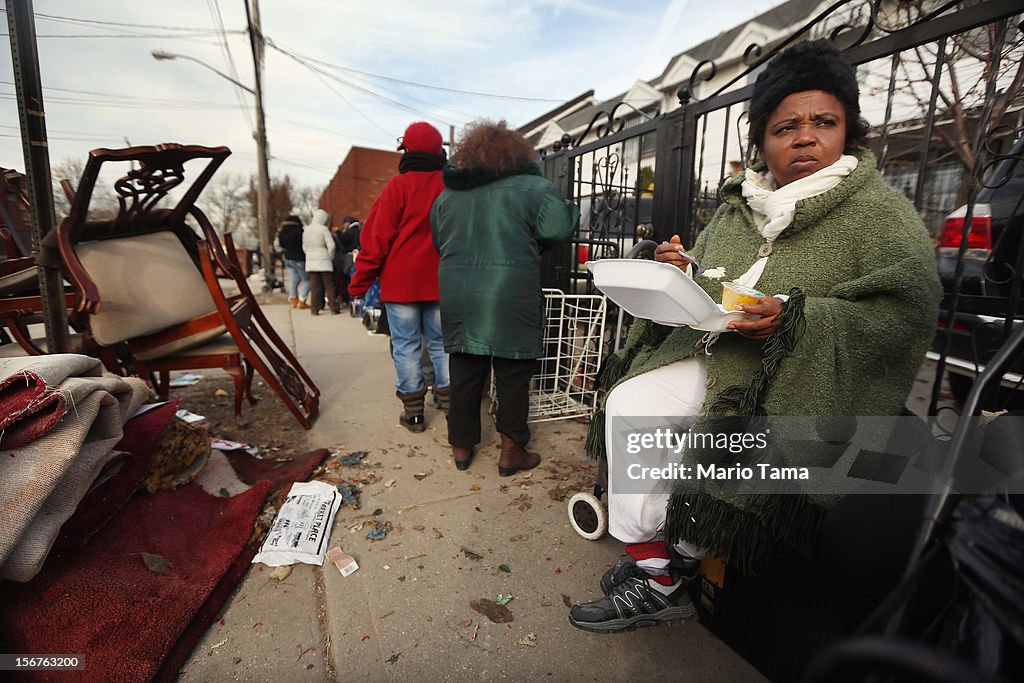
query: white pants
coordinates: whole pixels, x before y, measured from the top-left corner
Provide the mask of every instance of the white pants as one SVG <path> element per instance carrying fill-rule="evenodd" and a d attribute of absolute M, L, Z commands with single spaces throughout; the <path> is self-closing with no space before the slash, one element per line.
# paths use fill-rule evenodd
<path fill-rule="evenodd" d="M 700 411 L 706 395 L 706 368 L 703 356 L 696 356 L 679 361 L 632 378 L 620 384 L 608 395 L 605 405 L 605 435 L 608 471 L 608 527 L 610 535 L 625 543 L 640 543 L 652 540 L 664 525 L 672 484 L 670 480 L 659 480 L 650 494 L 616 493 L 614 489 L 615 455 L 613 448 L 613 422 L 616 430 L 629 429 L 629 417 L 643 417 L 649 419 L 653 417 L 672 417 L 674 425 L 689 428 Z M 699 559 L 708 554 L 695 546 L 682 542 L 674 547 L 684 555 Z M 663 462 L 649 464 L 658 467 L 677 461 L 679 456 L 666 449 L 663 453 Z M 679 418 L 689 418 L 689 423 L 680 422 Z"/>

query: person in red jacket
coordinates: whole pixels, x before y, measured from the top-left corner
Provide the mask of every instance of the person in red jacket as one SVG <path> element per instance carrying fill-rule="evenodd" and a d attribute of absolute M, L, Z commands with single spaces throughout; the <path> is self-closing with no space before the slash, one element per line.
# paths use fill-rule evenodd
<path fill-rule="evenodd" d="M 349 293 L 355 297 L 362 296 L 378 276 L 381 281 L 381 296 L 390 326 L 392 354 L 397 375 L 396 394 L 405 407 L 399 418 L 400 424 L 413 432 L 425 431 L 424 404 L 426 385 L 423 374 L 421 340 L 425 340 L 427 350 L 434 368 L 434 389 L 439 404 L 447 415 L 449 395 L 448 357 L 444 350 L 439 307 L 438 269 L 440 257 L 433 244 L 429 216 L 433 202 L 444 189 L 441 171 L 446 161 L 441 134 L 427 122 L 415 122 L 407 127 L 398 147 L 404 154 L 399 164 L 399 174 L 389 181 L 369 211 L 360 236 L 361 247 L 356 262 L 356 271 L 349 285 Z"/>

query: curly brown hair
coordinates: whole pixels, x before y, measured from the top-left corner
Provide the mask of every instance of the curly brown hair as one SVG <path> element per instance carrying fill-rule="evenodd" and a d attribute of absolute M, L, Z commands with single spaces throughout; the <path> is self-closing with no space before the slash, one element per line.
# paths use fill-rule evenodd
<path fill-rule="evenodd" d="M 505 119 L 494 123 L 488 120 L 472 122 L 466 126 L 455 148 L 453 163 L 459 169 L 470 169 L 487 171 L 499 175 L 506 175 L 534 162 L 537 154 L 528 141 L 519 133 L 508 128 Z"/>

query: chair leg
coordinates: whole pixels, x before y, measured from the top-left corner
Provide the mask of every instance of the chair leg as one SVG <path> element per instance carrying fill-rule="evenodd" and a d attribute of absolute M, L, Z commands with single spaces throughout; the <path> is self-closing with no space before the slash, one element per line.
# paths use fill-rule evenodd
<path fill-rule="evenodd" d="M 222 369 L 232 377 L 235 386 L 234 401 L 235 418 L 241 418 L 242 399 L 245 392 L 246 374 L 240 365 L 231 365 Z"/>
<path fill-rule="evenodd" d="M 246 360 L 242 360 L 245 367 L 246 373 L 245 385 L 246 395 L 251 405 L 256 405 L 259 399 L 252 393 L 252 385 L 255 369 L 253 365 Z"/>
<path fill-rule="evenodd" d="M 155 386 L 158 399 L 162 401 L 165 401 L 169 399 L 169 381 L 170 383 L 169 371 L 165 370 L 161 370 L 152 374 L 156 377 Z"/>

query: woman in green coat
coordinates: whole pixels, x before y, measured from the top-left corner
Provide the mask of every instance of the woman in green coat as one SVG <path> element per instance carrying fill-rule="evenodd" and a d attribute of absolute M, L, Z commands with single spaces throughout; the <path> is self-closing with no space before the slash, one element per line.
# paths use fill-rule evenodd
<path fill-rule="evenodd" d="M 456 147 L 452 165 L 444 171 L 445 190 L 435 202 L 430 214 L 434 243 L 440 255 L 439 276 L 441 317 L 445 350 L 449 355 L 451 394 L 448 427 L 456 467 L 467 469 L 480 438 L 480 396 L 493 366 L 498 402 L 496 420 L 502 443 L 498 472 L 505 477 L 538 466 L 541 457 L 525 450 L 531 435 L 527 423 L 530 381 L 535 371 L 535 360 L 541 356 L 544 325 L 544 304 L 540 278 L 540 256 L 545 245 L 568 241 L 579 221 L 578 208 L 563 198 L 555 186 L 542 177 L 531 145 L 502 121 L 470 123 Z"/>
<path fill-rule="evenodd" d="M 605 597 L 572 607 L 569 620 L 576 627 L 593 632 L 613 632 L 690 618 L 695 614 L 685 586 L 701 558 L 714 554 L 745 573 L 763 566 L 777 550 L 812 553 L 821 521 L 835 498 L 828 496 L 735 493 L 734 489 L 661 479 L 642 492 L 625 490 L 622 472 L 632 465 L 613 437 L 643 418 L 670 420 L 680 434 L 699 434 L 710 425 L 734 425 L 749 416 L 818 416 L 846 418 L 899 415 L 933 335 L 940 293 L 932 246 L 913 205 L 880 178 L 873 155 L 862 146 L 868 125 L 861 119 L 856 76 L 835 47 L 823 40 L 797 44 L 776 56 L 758 77 L 749 108 L 750 136 L 761 161 L 722 185 L 723 204 L 689 253 L 675 239 L 657 248 L 656 260 L 683 268 L 716 301 L 722 300 L 723 280 L 735 280 L 764 294 L 739 309 L 757 318 L 732 321 L 721 335 L 637 320 L 624 349 L 606 361 L 601 380 L 608 393 L 602 412 L 592 423 L 587 450 L 609 458 L 608 531 L 626 545 L 627 554 L 601 579 Z M 682 464 L 733 463 L 741 456 L 720 447 L 682 449 Z M 680 465 L 680 457 L 667 449 L 659 465 Z M 780 448 L 781 457 L 796 458 L 805 452 Z M 821 462 L 805 463 L 826 470 Z"/>

